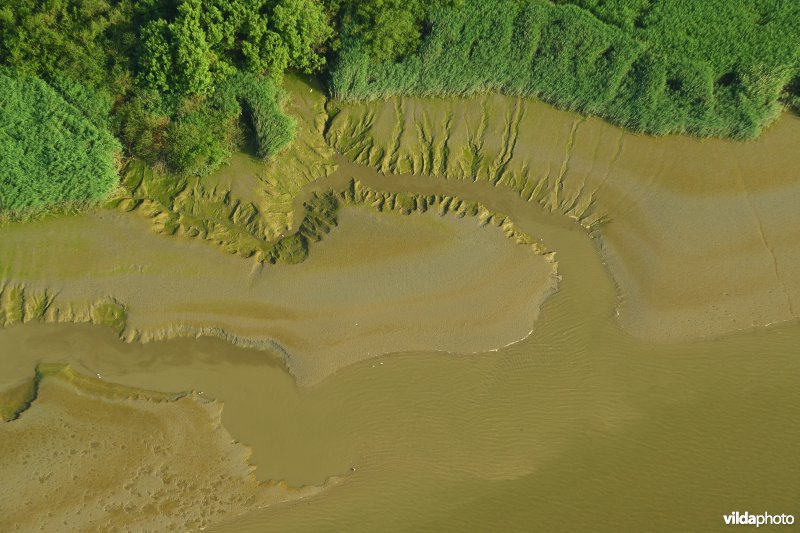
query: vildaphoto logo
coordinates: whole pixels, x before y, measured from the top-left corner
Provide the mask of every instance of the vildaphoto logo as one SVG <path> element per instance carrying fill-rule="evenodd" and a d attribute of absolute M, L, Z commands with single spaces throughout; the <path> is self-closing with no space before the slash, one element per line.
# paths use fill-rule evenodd
<path fill-rule="evenodd" d="M 737 511 L 727 515 L 722 515 L 726 525 L 754 525 L 757 527 L 764 525 L 791 525 L 795 523 L 795 517 L 790 514 L 781 514 L 771 515 L 766 512 L 762 514 L 752 514 L 748 512 L 741 513 Z"/>

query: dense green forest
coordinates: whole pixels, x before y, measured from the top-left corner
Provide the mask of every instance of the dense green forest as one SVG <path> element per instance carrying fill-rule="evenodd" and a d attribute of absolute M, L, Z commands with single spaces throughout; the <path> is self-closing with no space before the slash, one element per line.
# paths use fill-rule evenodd
<path fill-rule="evenodd" d="M 234 149 L 248 149 L 263 158 L 276 157 L 293 138 L 295 123 L 283 110 L 282 78 L 287 71 L 316 75 L 325 80 L 333 97 L 348 100 L 379 98 L 398 94 L 447 96 L 492 91 L 543 98 L 559 106 L 601 116 L 631 129 L 659 134 L 671 132 L 753 138 L 788 104 L 800 109 L 800 3 L 789 0 L 686 0 L 679 2 L 648 0 L 492 0 L 107 0 L 0 0 L 0 139 L 0 212 L 13 213 L 49 206 L 98 201 L 113 189 L 117 170 L 133 157 L 171 174 L 206 175 L 225 162 Z"/>
<path fill-rule="evenodd" d="M 261 157 L 272 157 L 293 139 L 294 120 L 283 112 L 281 82 L 285 71 L 316 73 L 325 63 L 325 47 L 333 32 L 325 6 L 315 0 L 0 0 L 0 64 L 5 68 L 1 95 L 0 211 L 8 213 L 64 203 L 99 200 L 110 192 L 108 175 L 133 156 L 172 173 L 207 174 L 224 162 L 234 149 L 247 145 Z M 37 92 L 28 96 L 19 92 L 33 86 Z"/>

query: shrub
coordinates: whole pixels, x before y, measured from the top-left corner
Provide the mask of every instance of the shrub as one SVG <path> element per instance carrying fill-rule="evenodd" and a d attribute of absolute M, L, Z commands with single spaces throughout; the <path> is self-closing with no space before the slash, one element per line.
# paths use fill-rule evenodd
<path fill-rule="evenodd" d="M 324 65 L 324 58 L 317 49 L 332 35 L 322 5 L 314 0 L 176 0 L 155 0 L 141 5 L 138 10 L 143 21 L 137 57 L 137 78 L 140 86 L 178 97 L 211 94 L 214 86 L 238 70 L 279 80 L 288 67 L 310 73 Z"/>
<path fill-rule="evenodd" d="M 117 128 L 130 153 L 152 164 L 163 164 L 171 171 L 182 174 L 199 176 L 208 174 L 220 166 L 230 155 L 236 144 L 239 119 L 243 118 L 251 124 L 258 156 L 266 158 L 272 156 L 291 141 L 294 135 L 295 121 L 281 110 L 282 94 L 271 81 L 250 74 L 236 73 L 220 84 L 210 96 L 183 98 L 176 101 L 153 91 L 141 91 L 119 108 Z"/>
<path fill-rule="evenodd" d="M 234 107 L 233 101 L 238 102 L 237 110 L 241 109 L 247 119 L 251 122 L 256 139 L 256 144 L 258 155 L 263 158 L 267 158 L 275 154 L 293 140 L 296 124 L 294 119 L 283 112 L 281 108 L 281 101 L 284 96 L 271 81 L 260 79 L 252 75 L 236 74 L 224 83 L 219 89 L 218 99 L 226 99 L 229 103 L 218 106 L 230 109 Z"/>

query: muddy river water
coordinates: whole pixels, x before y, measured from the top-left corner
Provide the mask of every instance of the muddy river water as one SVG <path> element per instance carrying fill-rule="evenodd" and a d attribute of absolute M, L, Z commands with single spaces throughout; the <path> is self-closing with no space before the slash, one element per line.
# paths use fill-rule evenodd
<path fill-rule="evenodd" d="M 665 531 L 707 531 L 723 529 L 722 514 L 739 511 L 800 514 L 800 325 L 795 320 L 696 340 L 653 341 L 624 331 L 617 316 L 622 293 L 598 254 L 598 242 L 574 221 L 520 198 L 515 192 L 483 182 L 457 182 L 410 176 L 386 176 L 341 160 L 338 172 L 310 189 L 342 188 L 352 176 L 377 191 L 454 195 L 507 215 L 519 228 L 556 253 L 559 287 L 539 308 L 511 298 L 518 280 L 534 280 L 522 293 L 538 299 L 549 269 L 507 247 L 516 246 L 500 235 L 485 237 L 467 217 L 451 227 L 416 213 L 404 217 L 347 207 L 337 227 L 313 248 L 306 264 L 265 268 L 262 277 L 277 269 L 281 284 L 320 283 L 305 295 L 302 290 L 275 298 L 308 303 L 316 315 L 348 307 L 348 290 L 326 291 L 321 287 L 354 287 L 354 275 L 361 281 L 350 297 L 370 315 L 367 295 L 381 293 L 378 302 L 391 302 L 398 314 L 373 317 L 373 329 L 357 342 L 358 333 L 315 337 L 309 330 L 322 327 L 338 333 L 345 325 L 308 316 L 296 318 L 306 325 L 272 324 L 266 327 L 309 336 L 308 347 L 324 362 L 326 342 L 342 364 L 319 363 L 326 369 L 309 384 L 300 384 L 287 372 L 282 353 L 266 348 L 242 348 L 215 337 L 123 343 L 111 329 L 83 324 L 23 324 L 0 330 L 0 386 L 30 377 L 36 362 L 69 363 L 75 370 L 111 382 L 159 391 L 191 390 L 224 403 L 222 422 L 233 438 L 252 448 L 258 480 L 283 479 L 291 486 L 322 485 L 330 476 L 343 476 L 342 482 L 315 496 L 246 513 L 212 525 L 212 531 Z M 409 300 L 444 299 L 443 308 L 406 305 L 406 299 L 379 290 L 389 282 L 380 275 L 386 255 L 448 291 L 412 283 L 399 288 Z M 235 276 L 252 276 L 251 263 L 209 248 L 209 253 L 240 264 Z M 149 235 L 146 227 L 135 227 L 157 246 L 180 238 Z M 346 358 L 344 351 L 369 352 L 371 334 L 377 343 L 370 357 Z M 478 246 L 496 251 L 470 263 L 467 259 Z M 464 341 L 435 341 L 437 328 L 443 337 L 456 330 Z M 380 224 L 397 216 L 397 232 Z M 429 246 L 416 246 L 409 235 L 428 239 Z M 448 276 L 468 281 L 447 286 Z M 436 322 L 436 312 L 455 318 Z M 424 322 L 415 334 L 412 317 Z M 311 275 L 326 265 L 322 279 Z M 399 320 L 396 331 L 384 329 Z M 21 268 L 12 279 L 26 277 Z"/>

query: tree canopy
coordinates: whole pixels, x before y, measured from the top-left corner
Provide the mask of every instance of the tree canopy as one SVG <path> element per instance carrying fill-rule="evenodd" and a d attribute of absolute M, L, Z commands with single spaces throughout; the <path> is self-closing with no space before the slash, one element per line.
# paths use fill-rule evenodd
<path fill-rule="evenodd" d="M 278 81 L 288 68 L 309 73 L 321 68 L 326 61 L 317 48 L 332 35 L 322 4 L 309 0 L 206 0 L 171 0 L 146 6 L 142 11 L 143 25 L 140 45 L 137 56 L 137 80 L 141 86 L 148 89 L 182 96 L 207 94 L 215 85 L 240 70 Z"/>
<path fill-rule="evenodd" d="M 0 0 L 0 65 L 13 68 L 23 86 L 35 87 L 38 100 L 55 109 L 70 109 L 83 115 L 96 129 L 79 128 L 72 133 L 87 136 L 82 142 L 91 143 L 101 131 L 115 135 L 122 141 L 125 156 L 140 158 L 178 173 L 201 174 L 210 172 L 226 159 L 239 140 L 240 117 L 251 121 L 260 156 L 269 158 L 292 139 L 295 123 L 282 112 L 280 84 L 285 70 L 310 73 L 325 66 L 325 44 L 333 34 L 324 4 L 317 0 Z M 8 82 L 0 87 L 4 101 L 16 101 L 18 87 Z M 5 180 L 6 198 L 16 194 L 21 182 Z M 0 145 L 0 155 L 8 159 L 12 144 Z M 101 179 L 86 174 L 83 179 L 105 182 L 106 172 Z M 18 153 L 33 153 L 38 149 L 31 145 Z M 58 202 L 58 195 L 48 195 L 48 202 Z M 26 135 L 20 142 L 38 142 Z M 61 200 L 72 200 L 65 192 Z M 42 203 L 32 197 L 31 205 Z"/>

